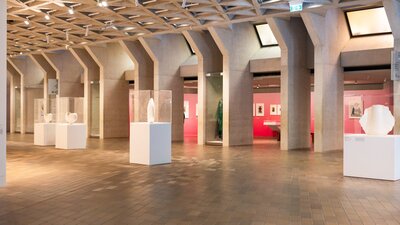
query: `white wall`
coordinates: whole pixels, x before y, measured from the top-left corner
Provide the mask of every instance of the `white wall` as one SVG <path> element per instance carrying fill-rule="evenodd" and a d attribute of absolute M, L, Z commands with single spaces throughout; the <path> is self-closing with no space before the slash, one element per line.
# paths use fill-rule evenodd
<path fill-rule="evenodd" d="M 6 39 L 7 35 L 6 33 L 7 29 L 6 22 L 6 8 L 7 1 L 0 1 L 0 52 L 3 54 L 0 54 L 0 114 L 0 187 L 5 185 L 6 169 L 6 110 L 7 112 L 6 105 L 6 90 L 7 80 L 6 59 L 6 51 L 7 53 L 6 44 Z"/>

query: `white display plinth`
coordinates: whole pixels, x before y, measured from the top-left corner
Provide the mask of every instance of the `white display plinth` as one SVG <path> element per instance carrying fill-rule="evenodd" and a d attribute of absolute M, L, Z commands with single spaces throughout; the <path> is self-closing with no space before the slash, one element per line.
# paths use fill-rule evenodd
<path fill-rule="evenodd" d="M 34 145 L 43 146 L 50 146 L 55 145 L 56 123 L 35 123 L 34 126 Z"/>
<path fill-rule="evenodd" d="M 81 123 L 71 124 L 71 125 L 64 123 L 59 123 L 56 127 L 56 148 L 63 149 L 85 149 L 86 147 L 86 125 Z"/>
<path fill-rule="evenodd" d="M 361 134 L 351 134 L 345 135 L 344 148 L 344 159 L 343 170 L 344 176 L 358 177 L 367 178 L 387 180 L 400 180 L 400 135 L 377 136 Z"/>
<path fill-rule="evenodd" d="M 142 122 L 131 123 L 130 130 L 130 163 L 149 165 L 164 164 L 171 163 L 171 123 L 166 123 L 156 122 L 152 123 Z"/>

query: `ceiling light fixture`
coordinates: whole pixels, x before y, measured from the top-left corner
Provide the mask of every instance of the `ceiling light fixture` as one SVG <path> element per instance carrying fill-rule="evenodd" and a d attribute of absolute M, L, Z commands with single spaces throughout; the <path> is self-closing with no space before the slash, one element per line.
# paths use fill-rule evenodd
<path fill-rule="evenodd" d="M 74 10 L 72 6 L 71 8 L 69 8 L 68 12 L 71 16 L 72 15 L 74 14 Z"/>
<path fill-rule="evenodd" d="M 50 20 L 50 15 L 47 13 L 44 18 L 47 20 Z"/>
<path fill-rule="evenodd" d="M 27 20 L 24 20 L 25 25 L 30 25 L 30 23 L 29 19 L 25 19 Z"/>
<path fill-rule="evenodd" d="M 108 2 L 106 0 L 102 0 L 101 3 L 102 8 L 103 7 L 107 7 L 108 6 Z"/>

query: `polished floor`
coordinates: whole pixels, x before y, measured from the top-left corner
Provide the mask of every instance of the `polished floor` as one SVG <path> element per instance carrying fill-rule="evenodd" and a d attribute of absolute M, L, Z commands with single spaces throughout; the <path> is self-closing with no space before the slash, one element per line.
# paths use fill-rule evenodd
<path fill-rule="evenodd" d="M 8 186 L 0 189 L 0 224 L 12 225 L 65 224 L 116 224 L 248 224 L 400 224 L 400 182 L 392 182 L 352 178 L 343 178 L 342 173 L 342 152 L 315 153 L 308 150 L 303 150 L 287 152 L 278 150 L 278 143 L 273 140 L 256 140 L 254 146 L 224 148 L 209 146 L 197 146 L 192 139 L 184 143 L 173 144 L 173 163 L 169 165 L 152 166 L 129 165 L 128 160 L 128 139 L 101 140 L 89 139 L 88 149 L 83 151 L 56 150 L 52 148 L 36 147 L 31 144 L 33 140 L 32 135 L 10 135 L 8 139 Z"/>

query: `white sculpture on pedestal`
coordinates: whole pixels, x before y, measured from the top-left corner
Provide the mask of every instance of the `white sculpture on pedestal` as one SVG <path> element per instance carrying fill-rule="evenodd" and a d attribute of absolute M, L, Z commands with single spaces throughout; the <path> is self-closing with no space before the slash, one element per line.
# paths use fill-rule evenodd
<path fill-rule="evenodd" d="M 77 113 L 73 113 L 67 112 L 65 116 L 65 119 L 69 125 L 70 125 L 77 121 L 78 117 Z"/>
<path fill-rule="evenodd" d="M 383 105 L 373 105 L 365 110 L 364 114 L 359 121 L 362 127 L 366 134 L 371 135 L 386 135 L 393 129 L 395 122 L 395 120 L 393 116 L 388 107 L 387 107 Z"/>
<path fill-rule="evenodd" d="M 147 106 L 147 122 L 152 123 L 153 123 L 155 119 L 154 120 L 155 114 L 155 106 L 153 98 L 150 98 Z"/>
<path fill-rule="evenodd" d="M 45 123 L 50 123 L 51 122 L 53 118 L 53 114 L 49 113 L 50 114 L 45 114 L 44 117 Z"/>

